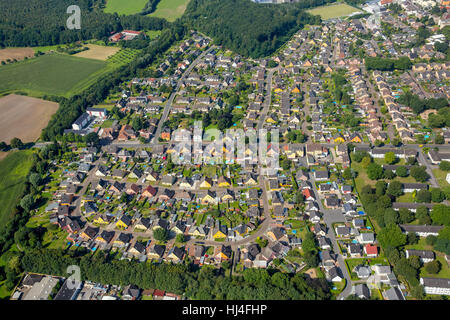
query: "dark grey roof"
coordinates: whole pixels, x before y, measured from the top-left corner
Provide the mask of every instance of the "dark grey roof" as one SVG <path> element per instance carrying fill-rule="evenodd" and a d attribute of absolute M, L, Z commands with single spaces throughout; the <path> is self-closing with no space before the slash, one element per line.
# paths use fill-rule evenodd
<path fill-rule="evenodd" d="M 440 278 L 421 278 L 420 281 L 424 286 L 429 287 L 446 288 L 446 289 L 450 288 L 450 279 Z"/>

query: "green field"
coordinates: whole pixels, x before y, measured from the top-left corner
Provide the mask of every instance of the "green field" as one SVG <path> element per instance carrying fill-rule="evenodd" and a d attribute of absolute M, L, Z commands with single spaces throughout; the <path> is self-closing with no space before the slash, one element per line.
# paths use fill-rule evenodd
<path fill-rule="evenodd" d="M 31 157 L 32 151 L 15 151 L 10 154 L 0 162 L 0 224 L 3 226 L 10 220 L 14 212 L 13 211 L 15 207 L 18 203 L 25 187 L 26 176 L 30 169 L 32 164 Z"/>
<path fill-rule="evenodd" d="M 172 22 L 178 18 L 182 16 L 190 0 L 161 0 L 158 4 L 155 11 L 149 15 L 154 17 L 165 18 L 167 21 Z"/>
<path fill-rule="evenodd" d="M 124 48 L 126 49 L 122 49 L 115 54 L 111 57 L 107 59 L 108 64 L 109 66 L 118 67 L 120 66 L 128 63 L 135 59 L 140 52 L 141 51 L 136 49 Z"/>
<path fill-rule="evenodd" d="M 21 62 L 0 67 L 0 96 L 10 93 L 17 92 L 24 92 L 32 96 L 41 97 L 46 94 L 49 95 L 56 95 L 68 97 L 81 92 L 96 82 L 98 78 L 131 61 L 139 54 L 140 50 L 126 48 L 119 51 L 105 61 L 72 56 L 66 54 L 52 53 L 48 54 Z"/>
<path fill-rule="evenodd" d="M 156 38 L 161 34 L 161 30 L 150 30 L 145 32 L 148 37 L 152 40 Z"/>
<path fill-rule="evenodd" d="M 340 17 L 349 15 L 356 12 L 361 12 L 361 10 L 344 3 L 338 3 L 340 4 L 335 4 L 317 7 L 313 9 L 309 10 L 307 10 L 307 12 L 313 15 L 320 15 L 323 20 L 326 20 Z"/>
<path fill-rule="evenodd" d="M 80 58 L 62 54 L 48 54 L 36 58 L 21 62 L 0 67 L 0 93 L 3 93 L 16 90 L 24 91 L 32 95 L 39 96 L 46 94 L 61 95 L 68 96 L 84 89 L 88 86 L 101 74 L 105 71 L 107 64 L 106 62 L 92 59 Z"/>
<path fill-rule="evenodd" d="M 138 13 L 142 11 L 148 1 L 149 0 L 107 0 L 106 5 L 104 12 L 109 13 L 115 13 L 115 12 L 119 14 L 130 15 Z"/>

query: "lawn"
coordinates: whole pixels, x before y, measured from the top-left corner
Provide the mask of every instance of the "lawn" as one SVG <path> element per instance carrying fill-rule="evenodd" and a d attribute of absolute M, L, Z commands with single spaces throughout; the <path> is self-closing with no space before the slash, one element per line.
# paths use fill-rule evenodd
<path fill-rule="evenodd" d="M 450 277 L 450 269 L 444 257 L 442 256 L 437 256 L 436 259 L 437 260 L 440 262 L 441 266 L 441 270 L 436 274 L 430 274 L 425 270 L 425 266 L 420 269 L 420 277 L 425 277 L 442 278 L 449 279 Z"/>
<path fill-rule="evenodd" d="M 32 151 L 16 151 L 11 153 L 4 159 L 0 163 L 0 224 L 3 226 L 11 219 L 14 213 L 14 209 L 18 203 L 23 192 L 24 192 L 26 177 L 31 167 L 32 163 L 31 157 Z"/>
<path fill-rule="evenodd" d="M 138 13 L 142 11 L 149 0 L 107 0 L 106 5 L 104 12 L 109 13 L 115 13 L 115 12 L 121 15 L 123 14 L 126 15 L 130 15 Z"/>
<path fill-rule="evenodd" d="M 155 11 L 149 15 L 155 17 L 164 18 L 170 22 L 172 22 L 183 15 L 190 0 L 161 0 L 158 4 Z"/>
<path fill-rule="evenodd" d="M 0 93 L 8 92 L 17 90 L 26 92 L 32 95 L 40 96 L 47 94 L 70 96 L 82 90 L 91 84 L 101 74 L 107 69 L 107 63 L 103 61 L 75 57 L 67 55 L 53 53 L 55 54 L 48 54 L 32 59 L 13 64 L 0 67 Z"/>
<path fill-rule="evenodd" d="M 405 202 L 414 203 L 415 201 L 413 197 L 413 193 L 404 193 L 404 194 L 398 197 L 396 201 L 399 202 Z"/>
<path fill-rule="evenodd" d="M 356 12 L 361 12 L 360 10 L 347 4 L 343 3 L 338 3 L 340 4 L 335 4 L 317 7 L 313 9 L 309 10 L 307 10 L 307 12 L 313 15 L 320 15 L 323 20 L 326 20 L 340 17 L 349 15 Z"/>
<path fill-rule="evenodd" d="M 442 188 L 447 187 L 449 187 L 450 185 L 446 180 L 447 172 L 444 171 L 439 169 L 433 169 L 432 172 L 438 183 Z"/>
<path fill-rule="evenodd" d="M 161 33 L 161 30 L 150 30 L 145 32 L 148 37 L 153 40 L 154 39 L 158 37 Z"/>

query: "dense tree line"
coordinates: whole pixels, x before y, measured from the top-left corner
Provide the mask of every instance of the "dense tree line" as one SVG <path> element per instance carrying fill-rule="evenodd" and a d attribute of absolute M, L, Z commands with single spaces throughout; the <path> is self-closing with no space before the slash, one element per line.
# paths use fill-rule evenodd
<path fill-rule="evenodd" d="M 158 4 L 159 4 L 160 0 L 149 0 L 144 8 L 141 12 L 140 14 L 143 15 L 147 15 L 155 11 Z"/>
<path fill-rule="evenodd" d="M 365 65 L 368 71 L 369 70 L 392 71 L 395 69 L 400 70 L 407 70 L 411 69 L 412 65 L 411 60 L 407 57 L 401 57 L 397 59 L 393 59 L 376 57 L 365 57 Z"/>
<path fill-rule="evenodd" d="M 414 113 L 418 114 L 426 110 L 430 109 L 434 109 L 438 110 L 438 114 L 429 117 L 429 122 L 430 126 L 435 127 L 450 126 L 450 109 L 448 106 L 448 100 L 444 97 L 439 98 L 421 99 L 416 95 L 409 92 L 401 94 L 398 100 L 399 103 L 411 107 Z"/>
<path fill-rule="evenodd" d="M 216 43 L 245 56 L 256 58 L 267 56 L 275 51 L 292 35 L 306 24 L 317 24 L 321 22 L 320 16 L 313 16 L 303 11 L 303 9 L 328 3 L 334 0 L 307 0 L 299 3 L 285 4 L 260 4 L 254 3 L 249 0 L 230 0 L 226 1 L 216 0 L 191 0 L 182 19 L 189 27 L 200 30 L 213 38 Z"/>
<path fill-rule="evenodd" d="M 65 252 L 61 250 L 36 249 L 26 252 L 22 260 L 22 266 L 25 271 L 64 276 L 67 277 L 67 266 L 75 265 L 80 267 L 82 280 L 89 280 L 106 284 L 115 284 L 119 285 L 134 284 L 144 289 L 154 288 L 185 295 L 192 299 L 225 299 L 230 300 L 253 299 L 295 299 L 314 300 L 330 298 L 329 287 L 325 279 L 310 279 L 299 273 L 294 275 L 286 274 L 274 270 L 270 271 L 263 269 L 247 269 L 243 272 L 243 276 L 224 276 L 223 271 L 209 266 L 205 266 L 199 270 L 188 264 L 173 265 L 169 264 L 138 263 L 137 261 L 114 260 L 106 253 L 102 252 L 94 253 L 84 253 L 80 250 Z"/>
<path fill-rule="evenodd" d="M 164 52 L 176 41 L 180 40 L 184 35 L 186 31 L 184 27 L 175 23 L 170 28 L 163 30 L 158 40 L 151 42 L 149 46 L 143 50 L 142 54 L 128 65 L 119 68 L 101 78 L 94 84 L 79 95 L 76 95 L 68 99 L 60 97 L 48 96 L 43 99 L 59 102 L 60 106 L 57 112 L 51 119 L 47 127 L 42 131 L 41 138 L 46 141 L 52 140 L 60 136 L 86 108 L 102 102 L 106 97 L 109 91 L 119 86 L 123 82 L 136 75 L 140 75 L 140 72 L 153 62 L 157 55 Z"/>
<path fill-rule="evenodd" d="M 105 0 L 79 0 L 75 4 L 72 0 L 0 0 L 0 47 L 23 46 L 43 46 L 70 43 L 81 40 L 96 39 L 105 39 L 113 33 L 126 29 L 140 30 L 144 29 L 161 30 L 170 24 L 164 19 L 139 15 L 124 15 L 110 14 L 103 12 L 101 6 Z M 66 28 L 66 22 L 70 15 L 66 13 L 67 8 L 74 4 L 78 5 L 81 10 L 81 30 L 70 30 Z"/>

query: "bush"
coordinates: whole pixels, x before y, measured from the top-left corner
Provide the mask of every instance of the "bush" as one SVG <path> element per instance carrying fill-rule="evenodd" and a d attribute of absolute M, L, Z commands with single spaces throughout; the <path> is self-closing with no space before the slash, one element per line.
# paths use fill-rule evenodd
<path fill-rule="evenodd" d="M 437 237 L 433 235 L 428 235 L 430 236 L 427 236 L 425 240 L 427 245 L 434 245 L 436 243 L 437 239 Z"/>
<path fill-rule="evenodd" d="M 425 269 L 428 273 L 433 274 L 438 274 L 441 269 L 441 264 L 438 260 L 434 260 L 430 262 L 425 264 Z"/>
<path fill-rule="evenodd" d="M 404 166 L 399 166 L 396 170 L 396 174 L 400 177 L 407 177 L 408 175 L 408 171 L 406 167 Z"/>

